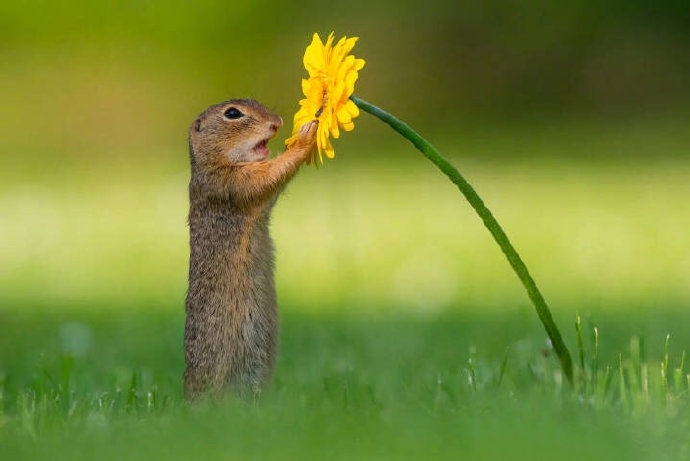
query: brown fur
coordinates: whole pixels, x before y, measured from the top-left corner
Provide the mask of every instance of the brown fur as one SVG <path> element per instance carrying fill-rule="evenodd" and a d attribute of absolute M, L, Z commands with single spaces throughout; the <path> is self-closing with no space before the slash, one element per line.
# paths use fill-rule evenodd
<path fill-rule="evenodd" d="M 191 399 L 207 392 L 216 392 L 227 386 L 242 395 L 258 393 L 270 380 L 277 352 L 278 316 L 273 271 L 273 246 L 268 227 L 271 209 L 281 191 L 298 170 L 315 144 L 316 122 L 303 125 L 296 144 L 274 159 L 264 159 L 254 148 L 260 143 L 273 137 L 282 124 L 282 119 L 253 100 L 238 99 L 211 106 L 192 123 L 189 136 L 191 165 L 189 226 L 190 230 L 190 259 L 184 343 L 186 366 L 184 377 L 185 396 Z M 236 119 L 230 119 L 223 115 L 232 106 L 245 115 Z"/>

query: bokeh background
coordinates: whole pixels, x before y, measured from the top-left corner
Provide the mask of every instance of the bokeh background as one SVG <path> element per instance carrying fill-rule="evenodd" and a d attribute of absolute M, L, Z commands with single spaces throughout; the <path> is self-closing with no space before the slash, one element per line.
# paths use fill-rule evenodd
<path fill-rule="evenodd" d="M 208 105 L 233 97 L 254 97 L 283 116 L 287 123 L 271 147 L 276 153 L 290 131 L 304 73 L 300 59 L 314 32 L 361 37 L 354 54 L 367 60 L 356 94 L 402 118 L 431 140 L 467 177 L 497 216 L 530 268 L 572 345 L 571 325 L 577 311 L 599 321 L 614 315 L 630 332 L 642 328 L 682 335 L 690 300 L 690 180 L 690 18 L 685 1 L 436 1 L 279 2 L 275 1 L 62 2 L 17 0 L 0 4 L 0 308 L 5 322 L 33 309 L 51 313 L 81 310 L 97 313 L 160 310 L 182 322 L 187 268 L 186 188 L 188 179 L 187 126 Z M 335 142 L 337 159 L 301 172 L 274 211 L 273 231 L 277 246 L 277 287 L 285 311 L 321 315 L 331 312 L 385 312 L 426 315 L 452 311 L 475 315 L 518 316 L 535 331 L 540 330 L 524 292 L 488 233 L 454 187 L 406 142 L 374 118 L 363 113 L 354 130 Z M 496 334 L 490 326 L 476 335 Z M 42 333 L 57 337 L 57 326 Z M 516 338 L 497 338 L 500 345 Z"/>

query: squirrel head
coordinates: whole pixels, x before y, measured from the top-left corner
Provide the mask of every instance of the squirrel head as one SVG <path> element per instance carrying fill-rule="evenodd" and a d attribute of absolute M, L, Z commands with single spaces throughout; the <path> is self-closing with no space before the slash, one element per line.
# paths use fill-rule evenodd
<path fill-rule="evenodd" d="M 270 139 L 274 137 L 278 129 L 283 125 L 283 120 L 253 99 L 233 99 L 210 107 L 197 117 L 190 127 L 189 138 L 191 160 L 194 165 L 212 167 L 216 166 L 266 160 L 270 154 L 267 144 Z"/>

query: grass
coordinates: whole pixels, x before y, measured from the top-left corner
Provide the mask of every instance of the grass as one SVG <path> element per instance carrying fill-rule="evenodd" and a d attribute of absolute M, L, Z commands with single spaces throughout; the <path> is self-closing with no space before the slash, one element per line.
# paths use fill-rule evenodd
<path fill-rule="evenodd" d="M 609 360 L 595 348 L 590 328 L 582 327 L 584 372 L 579 369 L 577 390 L 565 388 L 558 366 L 528 310 L 500 316 L 450 313 L 431 316 L 338 314 L 319 316 L 289 312 L 284 316 L 280 363 L 273 387 L 259 402 L 241 403 L 228 398 L 191 408 L 183 404 L 179 378 L 182 371 L 180 340 L 183 318 L 178 309 L 122 311 L 113 306 L 98 312 L 22 306 L 24 314 L 3 315 L 2 357 L 2 425 L 0 429 L 0 458 L 5 459 L 185 459 L 202 457 L 223 459 L 308 458 L 410 459 L 452 457 L 531 459 L 541 452 L 545 459 L 684 459 L 687 450 L 688 376 L 681 354 L 654 331 L 649 337 L 634 336 L 619 357 Z M 623 337 L 623 326 L 610 324 L 599 329 Z M 653 358 L 647 358 L 646 341 L 655 342 Z"/>
<path fill-rule="evenodd" d="M 223 399 L 190 408 L 181 400 L 183 307 L 186 268 L 185 167 L 151 163 L 145 174 L 98 162 L 75 174 L 6 178 L 0 185 L 0 257 L 0 459 L 426 459 L 449 458 L 498 459 L 689 459 L 687 432 L 690 419 L 688 371 L 688 260 L 690 213 L 678 200 L 688 195 L 688 164 L 671 156 L 652 163 L 644 155 L 621 162 L 611 159 L 510 161 L 503 159 L 472 162 L 439 145 L 474 185 L 505 228 L 547 298 L 577 366 L 575 388 L 567 387 L 524 292 L 485 229 L 450 184 L 412 153 L 405 162 L 357 162 L 344 155 L 318 172 L 305 170 L 281 200 L 274 214 L 273 231 L 277 245 L 278 287 L 282 313 L 281 354 L 273 385 L 258 403 Z M 552 143 L 540 137 L 544 154 L 564 145 L 557 135 Z M 488 144 L 485 152 L 499 152 L 499 143 Z"/>

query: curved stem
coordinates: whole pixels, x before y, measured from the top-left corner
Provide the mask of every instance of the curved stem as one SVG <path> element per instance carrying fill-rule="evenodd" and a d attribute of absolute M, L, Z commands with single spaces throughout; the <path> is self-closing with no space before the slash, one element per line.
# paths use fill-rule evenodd
<path fill-rule="evenodd" d="M 432 145 L 417 133 L 408 125 L 385 111 L 359 98 L 352 96 L 353 102 L 362 110 L 371 114 L 382 120 L 407 139 L 431 161 L 455 184 L 477 213 L 505 255 L 514 271 L 524 286 L 546 331 L 559 360 L 564 373 L 569 382 L 573 383 L 573 368 L 571 356 L 553 319 L 549 308 L 527 268 L 500 225 L 474 189 L 451 163 L 446 160 Z"/>

